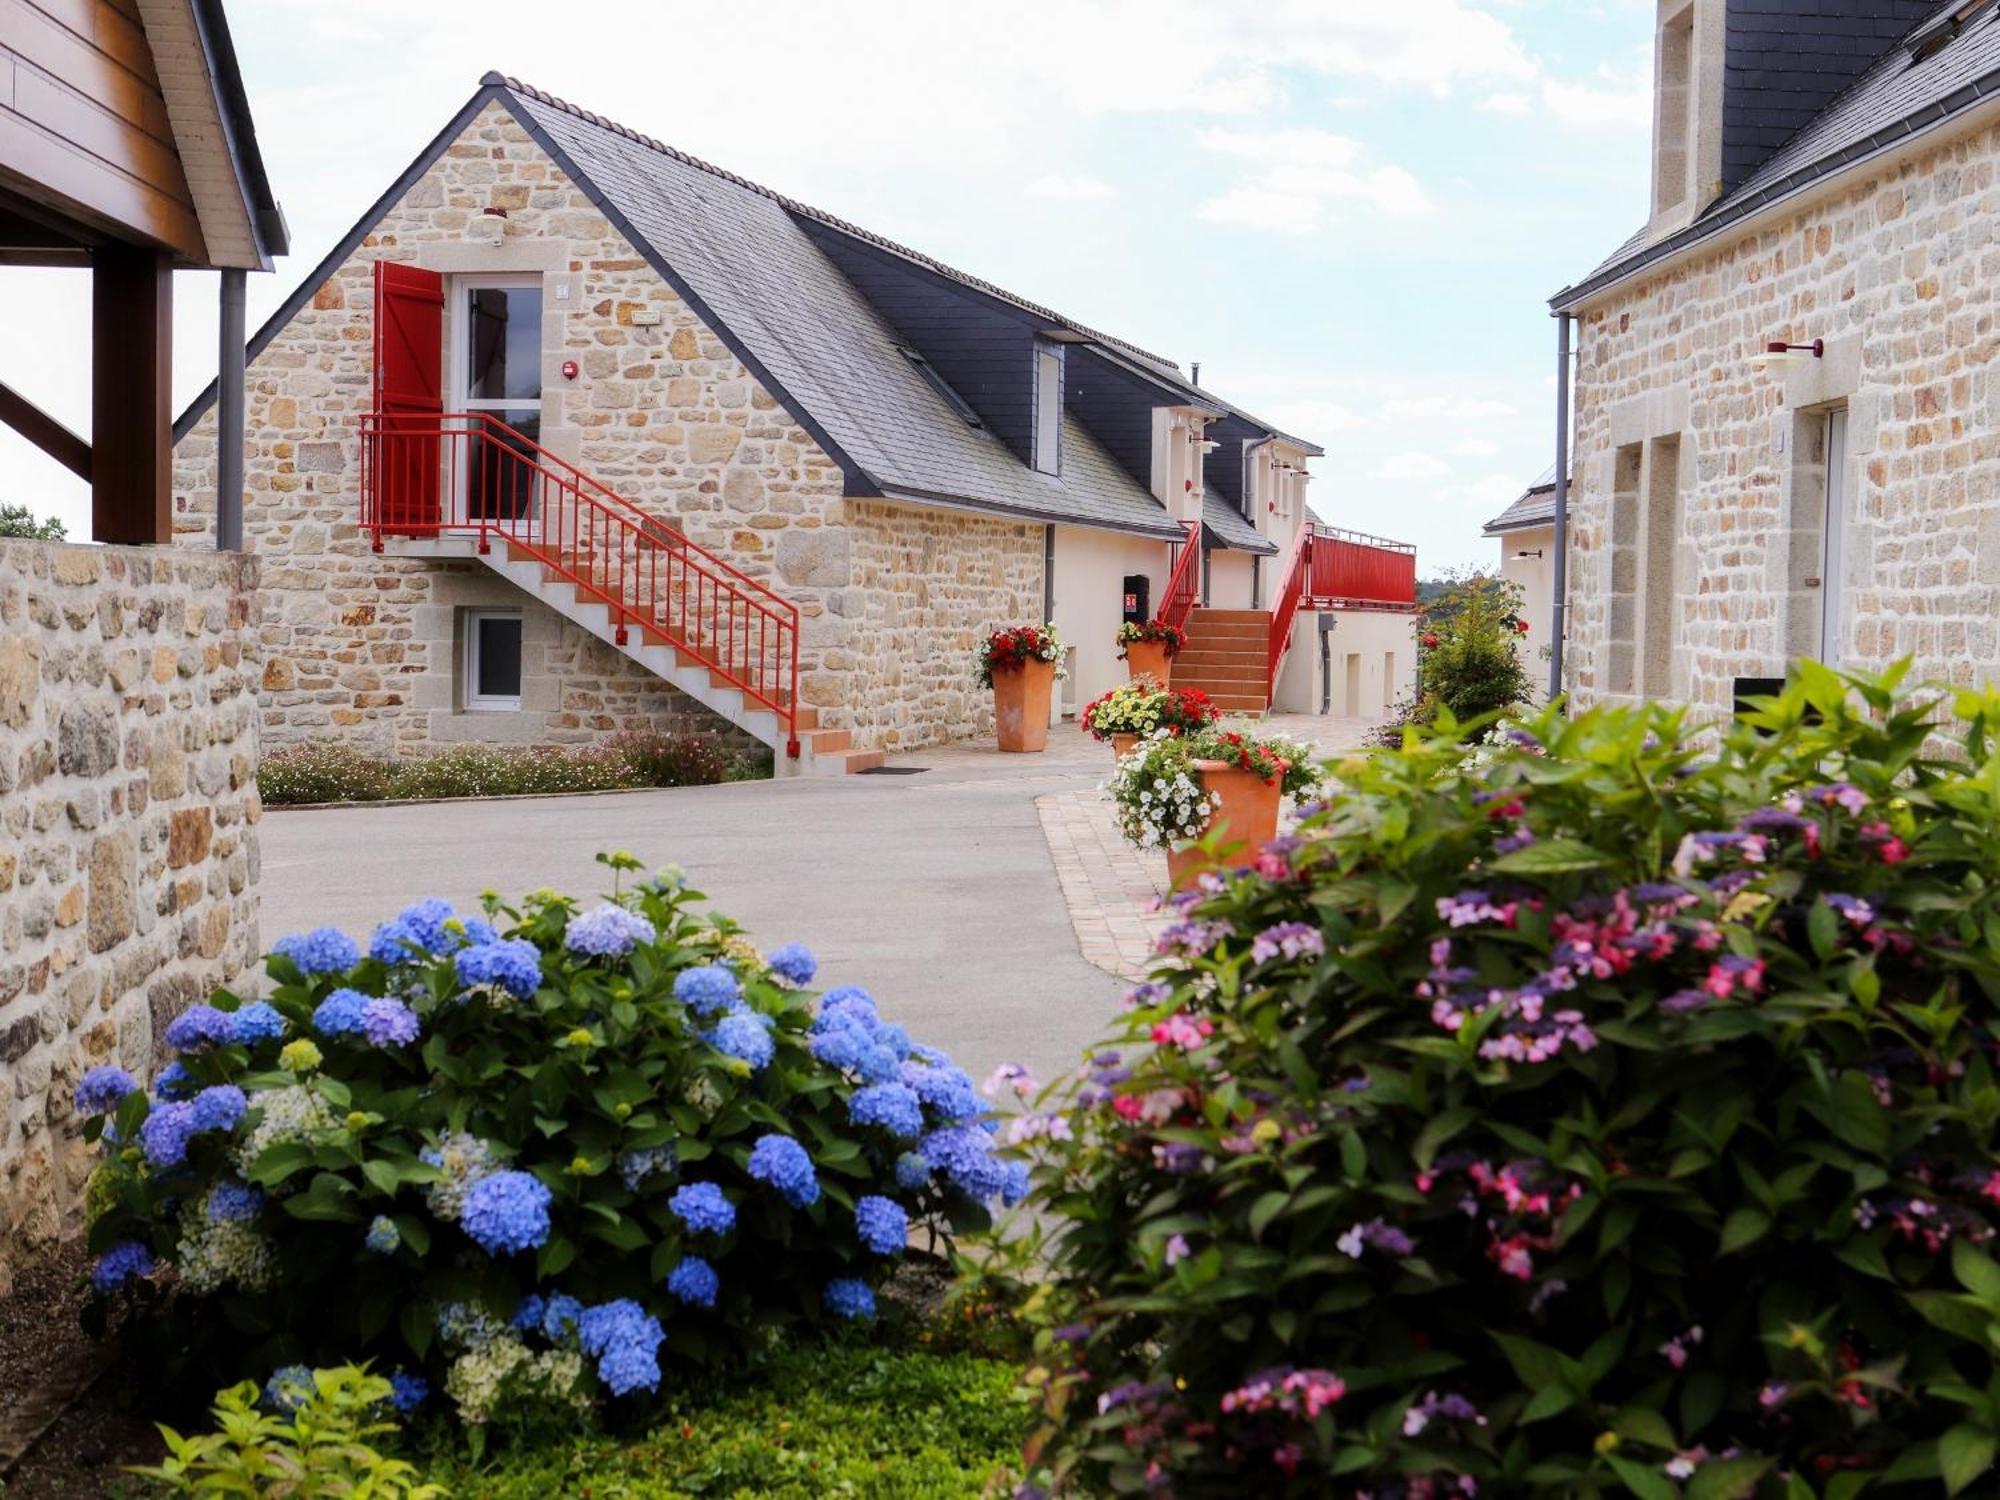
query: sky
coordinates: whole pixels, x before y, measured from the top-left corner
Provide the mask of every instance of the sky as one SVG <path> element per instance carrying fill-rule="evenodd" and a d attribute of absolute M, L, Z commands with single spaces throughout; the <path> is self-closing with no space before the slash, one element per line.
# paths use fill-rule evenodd
<path fill-rule="evenodd" d="M 665 7 L 650 0 L 238 0 L 229 13 L 266 163 L 291 227 L 294 253 L 250 282 L 250 327 L 258 326 L 473 92 L 482 73 L 495 68 L 1176 361 L 1233 403 L 1323 446 L 1309 498 L 1327 522 L 1416 543 L 1422 571 L 1495 562 L 1498 546 L 1478 529 L 1552 464 L 1555 336 L 1545 299 L 1623 240 L 1645 216 L 1652 0 L 812 0 Z M 0 379 L 87 435 L 89 302 L 85 273 L 0 268 Z M 0 427 L 0 502 L 25 502 L 88 537 L 88 493 L 64 471 Z M 216 276 L 176 275 L 176 410 L 214 375 Z"/>

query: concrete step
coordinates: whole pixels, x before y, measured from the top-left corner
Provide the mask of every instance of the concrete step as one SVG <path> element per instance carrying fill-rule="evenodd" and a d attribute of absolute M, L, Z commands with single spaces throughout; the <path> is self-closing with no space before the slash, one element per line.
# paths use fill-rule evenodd
<path fill-rule="evenodd" d="M 1267 656 L 1265 647 L 1217 643 L 1198 647 L 1190 646 L 1174 659 L 1173 671 L 1177 674 L 1187 668 L 1209 665 L 1237 666 L 1247 663 L 1262 667 Z"/>
<path fill-rule="evenodd" d="M 815 756 L 844 752 L 853 749 L 853 740 L 851 730 L 819 730 L 807 731 L 801 730 L 802 738 Z"/>
<path fill-rule="evenodd" d="M 1241 625 L 1232 623 L 1191 628 L 1189 632 L 1188 649 L 1219 642 L 1250 642 L 1263 643 L 1268 641 L 1269 631 L 1266 625 Z"/>
<path fill-rule="evenodd" d="M 1251 623 L 1268 626 L 1268 611 L 1260 610 L 1239 610 L 1204 607 L 1198 607 L 1190 613 L 1190 631 L 1206 624 L 1237 623 Z"/>

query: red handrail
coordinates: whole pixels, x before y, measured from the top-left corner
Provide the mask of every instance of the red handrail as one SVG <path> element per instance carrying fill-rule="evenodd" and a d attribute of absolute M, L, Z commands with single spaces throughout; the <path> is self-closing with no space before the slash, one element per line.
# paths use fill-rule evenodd
<path fill-rule="evenodd" d="M 1198 595 L 1201 522 L 1196 520 L 1187 523 L 1187 535 L 1168 581 L 1160 607 L 1155 616 L 1156 622 L 1185 631 Z"/>
<path fill-rule="evenodd" d="M 630 626 L 655 637 L 777 715 L 786 732 L 788 756 L 798 756 L 799 611 L 791 601 L 689 540 L 662 517 L 653 516 L 489 413 L 448 413 L 433 417 L 377 413 L 362 419 L 362 526 L 380 552 L 386 535 L 474 534 L 483 553 L 497 535 L 609 609 L 617 643 L 626 644 Z"/>
<path fill-rule="evenodd" d="M 1266 702 L 1273 700 L 1279 666 L 1290 644 L 1292 630 L 1312 564 L 1314 526 L 1309 522 L 1299 526 L 1290 543 L 1278 572 L 1279 592 L 1270 613 L 1267 646 L 1267 669 Z"/>

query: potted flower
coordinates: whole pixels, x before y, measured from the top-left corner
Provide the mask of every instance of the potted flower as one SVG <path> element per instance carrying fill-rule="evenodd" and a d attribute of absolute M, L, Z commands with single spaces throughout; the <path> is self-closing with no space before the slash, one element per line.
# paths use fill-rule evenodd
<path fill-rule="evenodd" d="M 1163 685 L 1170 681 L 1172 660 L 1186 645 L 1186 635 L 1179 628 L 1156 619 L 1145 622 L 1126 621 L 1119 627 L 1116 638 L 1133 679 L 1150 676 Z"/>
<path fill-rule="evenodd" d="M 1221 713 L 1206 694 L 1199 689 L 1179 690 L 1168 688 L 1146 678 L 1137 678 L 1093 700 L 1084 710 L 1080 720 L 1084 731 L 1101 742 L 1109 741 L 1116 757 L 1123 759 L 1139 740 L 1161 735 L 1178 736 L 1192 733 L 1216 721 Z"/>
<path fill-rule="evenodd" d="M 1209 725 L 1192 734 L 1149 739 L 1121 760 L 1108 788 L 1122 833 L 1137 846 L 1166 851 L 1171 885 L 1181 889 L 1205 871 L 1253 865 L 1263 845 L 1275 836 L 1282 800 L 1305 801 L 1321 787 L 1325 776 L 1310 747 L 1281 737 Z"/>
<path fill-rule="evenodd" d="M 978 666 L 979 681 L 994 690 L 998 748 L 1003 751 L 1038 752 L 1046 747 L 1053 682 L 1064 675 L 1059 663 L 1064 647 L 1053 625 L 1009 627 L 992 633 L 981 648 Z"/>

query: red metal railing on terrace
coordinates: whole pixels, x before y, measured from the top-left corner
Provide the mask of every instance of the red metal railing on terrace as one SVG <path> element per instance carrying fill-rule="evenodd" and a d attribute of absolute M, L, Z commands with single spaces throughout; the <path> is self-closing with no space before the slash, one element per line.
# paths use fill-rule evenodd
<path fill-rule="evenodd" d="M 617 643 L 627 645 L 631 629 L 667 646 L 776 716 L 786 732 L 788 754 L 798 756 L 799 611 L 796 606 L 489 413 L 404 414 L 376 412 L 362 419 L 362 526 L 380 552 L 387 536 L 474 535 L 483 554 L 496 537 L 609 609 Z"/>
<path fill-rule="evenodd" d="M 1187 523 L 1187 534 L 1166 587 L 1161 604 L 1155 615 L 1156 621 L 1184 631 L 1200 592 L 1201 521 L 1195 520 Z"/>
<path fill-rule="evenodd" d="M 1296 531 L 1277 572 L 1279 586 L 1270 614 L 1267 647 L 1267 696 L 1275 691 L 1277 672 L 1289 647 L 1296 616 L 1302 607 L 1316 609 L 1351 608 L 1396 611 L 1415 610 L 1415 547 L 1378 537 L 1328 527 L 1310 520 Z"/>

